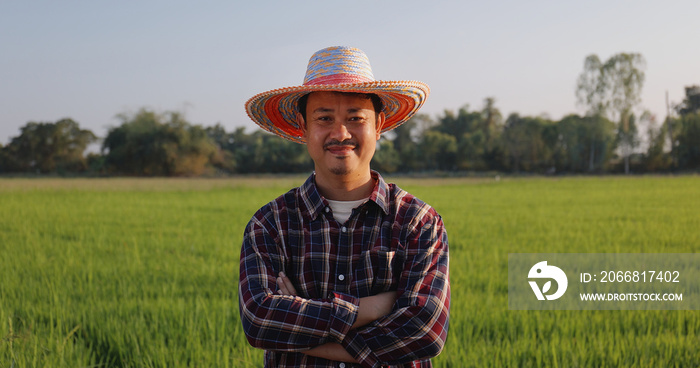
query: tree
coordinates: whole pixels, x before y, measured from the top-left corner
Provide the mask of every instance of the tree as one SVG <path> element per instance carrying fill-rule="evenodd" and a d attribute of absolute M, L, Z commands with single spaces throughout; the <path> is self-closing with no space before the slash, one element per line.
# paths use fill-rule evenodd
<path fill-rule="evenodd" d="M 252 134 L 255 136 L 255 159 L 256 167 L 249 172 L 295 173 L 293 172 L 306 172 L 313 169 L 313 162 L 308 153 L 305 145 L 293 142 L 262 131 L 257 131 Z"/>
<path fill-rule="evenodd" d="M 435 124 L 430 117 L 424 114 L 417 114 L 410 119 L 393 130 L 382 136 L 392 141 L 393 149 L 398 153 L 399 161 L 397 171 L 410 172 L 423 169 L 424 163 L 419 154 L 418 149 L 418 143 L 422 131 Z"/>
<path fill-rule="evenodd" d="M 461 137 L 466 133 L 470 133 L 479 129 L 481 124 L 483 126 L 481 113 L 477 112 L 470 112 L 468 106 L 463 106 L 458 110 L 457 114 L 449 110 L 445 110 L 443 116 L 439 118 L 436 124 L 430 128 L 430 130 L 440 132 L 457 138 Z"/>
<path fill-rule="evenodd" d="M 620 148 L 622 152 L 625 174 L 628 174 L 630 170 L 630 156 L 636 147 L 640 146 L 640 140 L 638 134 L 637 120 L 635 115 L 633 114 L 626 118 L 626 124 L 618 124 L 616 135 L 616 146 Z"/>
<path fill-rule="evenodd" d="M 213 128 L 208 128 L 207 132 L 216 143 L 220 151 L 221 162 L 214 162 L 215 166 L 227 172 L 234 173 L 262 173 L 266 172 L 285 173 L 305 172 L 313 169 L 313 163 L 307 153 L 304 145 L 289 141 L 259 130 L 249 134 L 245 133 L 245 128 L 239 127 L 231 133 L 227 133 L 218 125 Z"/>
<path fill-rule="evenodd" d="M 437 122 L 428 130 L 445 134 L 456 138 L 457 150 L 454 161 L 454 168 L 462 170 L 480 170 L 499 166 L 501 157 L 499 137 L 502 130 L 502 119 L 500 111 L 495 106 L 495 98 L 485 98 L 484 107 L 481 111 L 470 111 L 467 105 L 460 108 L 456 113 L 446 109 L 444 115 L 439 117 Z"/>
<path fill-rule="evenodd" d="M 484 156 L 486 152 L 487 143 L 487 138 L 482 130 L 478 130 L 471 133 L 465 133 L 459 141 L 458 146 L 458 168 L 464 170 L 483 170 L 488 168 L 484 160 Z"/>
<path fill-rule="evenodd" d="M 546 141 L 552 152 L 552 159 L 557 171 L 572 172 L 591 172 L 605 170 L 614 147 L 615 133 L 614 135 L 615 125 L 604 117 L 587 116 L 583 117 L 573 114 L 565 117 L 554 125 L 555 132 L 548 132 Z"/>
<path fill-rule="evenodd" d="M 65 118 L 54 123 L 46 122 L 30 122 L 21 128 L 20 136 L 13 138 L 9 144 L 3 149 L 6 162 L 4 166 L 9 171 L 49 173 L 81 172 L 87 169 L 87 165 L 84 153 L 88 145 L 96 140 L 96 136 L 89 130 L 80 129 L 79 124 L 71 119 Z"/>
<path fill-rule="evenodd" d="M 634 107 L 640 102 L 645 76 L 644 71 L 645 61 L 641 54 L 635 53 L 621 53 L 613 56 L 603 65 L 603 72 L 606 88 L 609 92 L 609 97 L 613 120 L 618 122 L 620 126 L 619 130 L 621 138 L 620 145 L 625 164 L 625 173 L 629 174 L 629 158 L 638 141 L 636 137 L 636 128 L 632 119 Z"/>
<path fill-rule="evenodd" d="M 587 108 L 587 115 L 596 118 L 606 116 L 619 124 L 620 147 L 625 163 L 625 173 L 629 173 L 629 157 L 634 146 L 629 145 L 637 139 L 632 135 L 637 133 L 630 129 L 630 120 L 634 108 L 640 101 L 640 97 L 645 77 L 644 73 L 645 61 L 641 54 L 635 53 L 619 53 L 609 58 L 605 63 L 601 62 L 597 55 L 589 55 L 584 62 L 584 70 L 579 77 L 576 92 L 579 103 Z M 591 156 L 589 169 L 592 170 L 593 155 Z M 595 150 L 591 149 L 590 154 L 594 154 Z"/>
<path fill-rule="evenodd" d="M 131 116 L 124 114 L 117 115 L 122 121 L 121 126 L 110 129 L 103 143 L 102 149 L 106 157 L 105 161 L 109 170 L 113 172 L 130 175 L 161 176 L 194 176 L 202 174 L 208 169 L 213 158 L 217 151 L 215 145 L 201 126 L 194 126 L 188 123 L 180 114 L 173 112 L 159 114 L 142 108 L 137 114 Z"/>
<path fill-rule="evenodd" d="M 668 124 L 664 124 L 659 128 L 657 128 L 656 119 L 650 114 L 646 112 L 642 119 L 648 119 L 647 134 L 648 147 L 644 159 L 644 168 L 648 171 L 668 170 L 672 165 L 672 160 L 670 155 L 665 152 L 666 140 L 669 133 L 667 132 Z"/>
<path fill-rule="evenodd" d="M 590 116 L 597 116 L 604 115 L 607 108 L 606 93 L 603 74 L 603 65 L 598 56 L 594 54 L 590 54 L 584 61 L 584 70 L 579 76 L 577 83 L 576 95 L 578 103 L 582 105 L 586 108 L 586 114 Z"/>
<path fill-rule="evenodd" d="M 670 138 L 671 154 L 674 166 L 683 169 L 691 169 L 700 167 L 700 86 L 694 85 L 685 87 L 685 98 L 681 103 L 675 106 L 678 117 L 669 117 L 665 124 Z"/>
<path fill-rule="evenodd" d="M 604 79 L 602 75 L 602 67 L 603 65 L 597 55 L 593 54 L 585 58 L 583 72 L 579 75 L 576 92 L 578 103 L 586 108 L 586 115 L 592 118 L 591 120 L 595 123 L 604 116 L 607 107 Z M 595 167 L 594 165 L 595 159 L 595 144 L 594 137 L 591 136 L 589 141 L 590 147 L 589 151 L 588 167 L 588 171 L 593 171 Z"/>
<path fill-rule="evenodd" d="M 679 114 L 682 116 L 686 115 L 700 112 L 700 86 L 696 85 L 685 87 L 685 93 L 686 95 L 682 103 L 678 105 L 677 109 Z"/>
<path fill-rule="evenodd" d="M 551 154 L 543 138 L 544 127 L 549 124 L 540 118 L 521 117 L 517 114 L 511 114 L 506 121 L 503 133 L 501 137 L 507 160 L 506 166 L 517 172 L 521 170 L 530 171 L 546 168 L 551 161 Z"/>
<path fill-rule="evenodd" d="M 454 170 L 456 165 L 457 141 L 454 136 L 434 130 L 428 130 L 423 135 L 419 147 L 420 152 L 426 164 L 426 168 L 430 170 Z"/>
<path fill-rule="evenodd" d="M 449 156 L 453 162 L 451 170 L 460 169 L 472 169 L 483 166 L 483 159 L 484 147 L 486 142 L 484 129 L 485 128 L 481 113 L 477 111 L 470 111 L 466 105 L 459 109 L 457 113 L 447 110 L 444 111 L 444 115 L 438 119 L 437 124 L 429 129 L 433 132 L 438 132 L 454 138 L 456 146 L 456 151 Z M 433 140 L 438 136 L 433 135 Z M 448 157 L 443 155 L 443 159 Z"/>
<path fill-rule="evenodd" d="M 216 145 L 218 149 L 211 162 L 214 167 L 226 173 L 232 173 L 236 172 L 236 162 L 233 153 L 233 146 L 234 140 L 231 133 L 227 133 L 221 125 L 217 123 L 214 127 L 209 127 L 205 128 L 206 134 Z"/>
<path fill-rule="evenodd" d="M 678 142 L 677 146 L 678 154 L 678 163 L 680 168 L 685 169 L 700 169 L 700 113 L 688 113 L 680 117 L 678 125 Z"/>
<path fill-rule="evenodd" d="M 484 107 L 481 112 L 483 121 L 481 127 L 484 138 L 482 152 L 482 158 L 483 166 L 498 169 L 501 163 L 504 159 L 502 146 L 500 144 L 500 137 L 504 128 L 503 118 L 500 110 L 495 107 L 495 98 L 489 97 L 484 100 Z"/>
<path fill-rule="evenodd" d="M 483 121 L 482 119 L 481 129 L 485 137 L 485 143 L 486 145 L 485 150 L 490 150 L 494 144 L 498 137 L 502 128 L 502 116 L 499 110 L 495 106 L 495 98 L 491 97 L 487 97 L 484 101 L 484 107 L 481 112 Z"/>
<path fill-rule="evenodd" d="M 13 156 L 11 156 L 7 148 L 0 144 L 0 173 L 10 172 L 14 170 L 16 165 L 14 161 L 15 160 Z"/>
<path fill-rule="evenodd" d="M 376 171 L 389 173 L 396 172 L 400 164 L 400 160 L 398 152 L 394 149 L 394 145 L 392 141 L 382 136 L 378 142 L 376 150 L 371 162 L 373 169 L 378 170 Z"/>

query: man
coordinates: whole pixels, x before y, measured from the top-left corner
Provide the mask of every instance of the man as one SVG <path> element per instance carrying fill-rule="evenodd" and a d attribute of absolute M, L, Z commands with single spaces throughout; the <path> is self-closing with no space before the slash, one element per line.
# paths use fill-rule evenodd
<path fill-rule="evenodd" d="M 419 82 L 375 82 L 366 56 L 360 49 L 332 47 L 317 52 L 311 57 L 303 85 L 264 92 L 246 102 L 247 113 L 261 127 L 280 136 L 306 145 L 315 167 L 314 172 L 305 183 L 262 207 L 252 218 L 245 230 L 241 254 L 239 291 L 240 313 L 245 333 L 251 345 L 265 350 L 265 366 L 270 367 L 431 367 L 430 359 L 441 351 L 446 340 L 449 316 L 448 243 L 441 217 L 428 205 L 392 184 L 387 184 L 380 175 L 369 168 L 380 133 L 393 129 L 411 117 L 422 105 L 429 92 L 428 86 Z"/>

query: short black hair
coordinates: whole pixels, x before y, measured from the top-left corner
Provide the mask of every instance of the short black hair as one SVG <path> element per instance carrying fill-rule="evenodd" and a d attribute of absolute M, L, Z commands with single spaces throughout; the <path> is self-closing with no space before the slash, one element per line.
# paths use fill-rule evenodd
<path fill-rule="evenodd" d="M 347 92 L 333 91 L 336 93 L 340 93 L 358 96 L 363 98 L 370 99 L 373 105 L 374 111 L 377 116 L 382 111 L 383 107 L 383 103 L 381 99 L 377 94 L 371 93 L 367 93 Z M 299 98 L 297 105 L 298 112 L 302 115 L 305 122 L 306 120 L 306 109 L 308 100 L 308 96 L 312 93 L 308 93 Z"/>

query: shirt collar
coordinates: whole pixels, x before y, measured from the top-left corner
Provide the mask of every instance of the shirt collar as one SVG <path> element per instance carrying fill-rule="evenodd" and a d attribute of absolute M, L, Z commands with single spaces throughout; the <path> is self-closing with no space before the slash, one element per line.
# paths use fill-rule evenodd
<path fill-rule="evenodd" d="M 375 171 L 371 171 L 372 176 L 376 182 L 375 188 L 369 198 L 369 200 L 374 201 L 382 210 L 385 214 L 389 214 L 389 188 L 387 184 L 379 173 Z"/>
<path fill-rule="evenodd" d="M 315 173 L 313 173 L 300 188 L 300 196 L 311 218 L 315 219 L 328 205 L 325 199 L 319 192 L 315 182 Z M 389 189 L 387 184 L 379 173 L 373 170 L 370 172 L 375 181 L 375 186 L 369 197 L 369 201 L 374 201 L 387 215 L 389 212 Z"/>

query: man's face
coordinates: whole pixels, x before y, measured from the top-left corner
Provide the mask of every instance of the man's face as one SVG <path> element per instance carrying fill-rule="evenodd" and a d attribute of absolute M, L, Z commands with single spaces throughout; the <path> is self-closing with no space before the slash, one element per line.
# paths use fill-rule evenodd
<path fill-rule="evenodd" d="M 379 128 L 384 120 L 384 113 L 376 114 L 371 100 L 360 95 L 331 92 L 313 92 L 308 96 L 304 134 L 308 151 L 315 164 L 317 174 L 329 174 L 345 176 L 365 175 L 369 172 L 370 162 L 375 151 L 377 141 L 380 137 Z M 301 123 L 302 118 L 299 113 L 297 118 Z"/>

